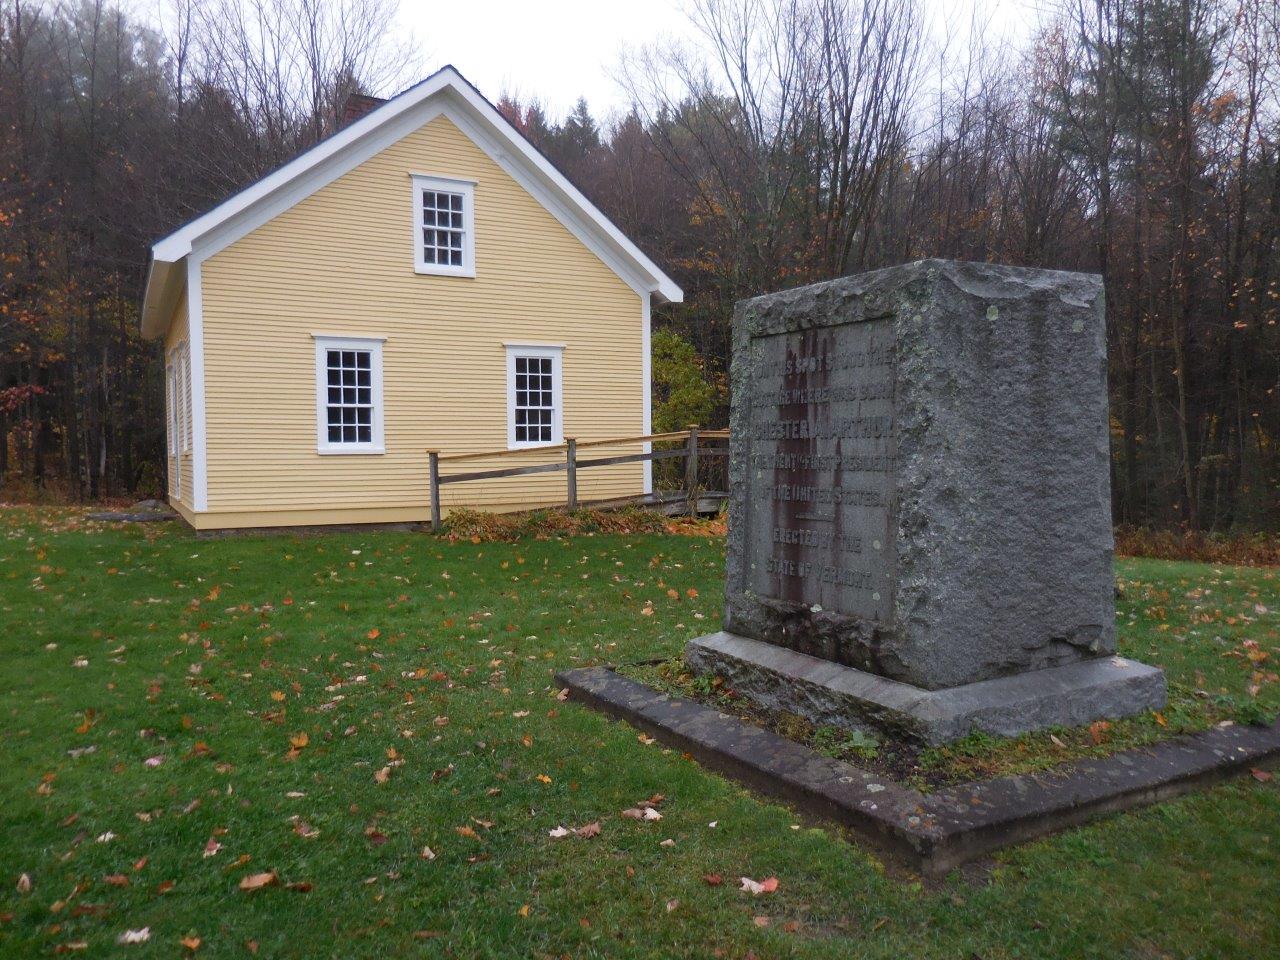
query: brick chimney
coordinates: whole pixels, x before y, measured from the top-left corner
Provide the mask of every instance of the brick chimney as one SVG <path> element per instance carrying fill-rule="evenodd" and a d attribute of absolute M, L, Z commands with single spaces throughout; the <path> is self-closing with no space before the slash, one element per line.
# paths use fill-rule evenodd
<path fill-rule="evenodd" d="M 344 128 L 386 102 L 384 99 L 357 93 L 349 94 L 345 103 L 340 126 Z"/>

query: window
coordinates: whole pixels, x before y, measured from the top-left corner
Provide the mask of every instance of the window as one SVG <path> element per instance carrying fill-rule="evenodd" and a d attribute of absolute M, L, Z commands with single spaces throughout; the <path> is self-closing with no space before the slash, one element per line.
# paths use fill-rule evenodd
<path fill-rule="evenodd" d="M 562 346 L 507 344 L 508 386 L 508 447 L 513 448 L 562 443 Z"/>
<path fill-rule="evenodd" d="M 463 276 L 474 276 L 474 182 L 419 175 L 413 175 L 415 238 L 415 269 L 418 273 Z"/>
<path fill-rule="evenodd" d="M 382 340 L 377 338 L 352 338 L 316 336 L 317 412 L 318 452 L 323 453 L 383 453 Z"/>
<path fill-rule="evenodd" d="M 166 405 L 168 413 L 168 451 L 171 456 L 176 456 L 179 451 L 178 420 L 177 402 L 178 398 L 176 368 L 176 351 L 170 351 L 166 365 Z"/>

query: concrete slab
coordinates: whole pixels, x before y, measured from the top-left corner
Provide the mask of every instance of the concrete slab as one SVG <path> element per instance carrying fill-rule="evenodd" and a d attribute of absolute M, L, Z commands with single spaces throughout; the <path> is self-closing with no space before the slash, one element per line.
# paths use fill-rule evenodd
<path fill-rule="evenodd" d="M 685 661 L 693 672 L 721 675 L 734 690 L 766 708 L 791 712 L 818 724 L 907 737 L 931 745 L 949 742 L 978 731 L 998 736 L 1010 736 L 1054 726 L 1078 726 L 1100 718 L 1113 719 L 1163 707 L 1167 696 L 1163 670 L 1118 656 L 1101 657 L 937 690 L 928 690 L 769 643 L 722 631 L 691 640 L 685 648 Z"/>
<path fill-rule="evenodd" d="M 846 826 L 877 848 L 934 877 L 1001 847 L 1025 841 L 1108 814 L 1168 799 L 1257 767 L 1273 767 L 1280 759 L 1280 721 L 1268 727 L 1227 726 L 1044 772 L 965 784 L 927 795 L 844 762 L 831 759 L 776 734 L 694 702 L 670 696 L 601 666 L 563 672 L 556 677 L 574 699 L 623 720 L 672 747 L 688 753 L 710 768 L 817 816 Z"/>

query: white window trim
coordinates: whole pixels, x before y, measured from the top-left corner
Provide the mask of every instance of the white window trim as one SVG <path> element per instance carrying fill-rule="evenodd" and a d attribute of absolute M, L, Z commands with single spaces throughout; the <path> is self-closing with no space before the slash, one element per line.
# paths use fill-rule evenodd
<path fill-rule="evenodd" d="M 508 449 L 524 449 L 560 445 L 563 441 L 563 361 L 564 345 L 504 342 L 507 359 L 507 411 L 506 416 Z M 548 441 L 516 441 L 515 436 L 515 410 L 516 406 L 515 369 L 516 356 L 547 358 L 552 360 L 553 413 L 552 418 L 552 439 Z"/>
<path fill-rule="evenodd" d="M 474 226 L 474 207 L 475 181 L 422 174 L 410 174 L 412 189 L 414 270 L 417 274 L 468 277 L 475 277 Z M 456 266 L 427 263 L 424 258 L 422 211 L 422 194 L 428 191 L 439 191 L 463 194 L 463 233 L 462 266 Z"/>
<path fill-rule="evenodd" d="M 189 344 L 184 340 L 179 346 L 178 362 L 179 375 L 178 379 L 181 445 L 181 452 L 188 453 L 192 450 L 192 398 L 193 384 L 191 374 Z"/>
<path fill-rule="evenodd" d="M 379 455 L 385 453 L 384 439 L 383 338 L 321 335 L 313 335 L 315 346 L 316 406 L 317 453 L 324 455 Z M 371 355 L 372 438 L 370 442 L 330 442 L 328 438 L 327 407 L 327 350 L 331 349 L 369 351 Z"/>

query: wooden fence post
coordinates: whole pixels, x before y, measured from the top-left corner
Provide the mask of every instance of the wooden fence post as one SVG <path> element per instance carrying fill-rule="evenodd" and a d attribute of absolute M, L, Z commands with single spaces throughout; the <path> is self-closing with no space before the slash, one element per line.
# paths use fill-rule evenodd
<path fill-rule="evenodd" d="M 567 509 L 571 511 L 577 509 L 577 483 L 576 438 L 566 438 L 567 505 Z"/>
<path fill-rule="evenodd" d="M 428 451 L 429 459 L 429 482 L 430 492 L 431 526 L 432 531 L 438 533 L 441 528 L 441 520 L 439 470 L 439 452 L 435 450 Z"/>
<path fill-rule="evenodd" d="M 687 447 L 685 481 L 687 500 L 687 507 L 690 517 L 696 517 L 697 511 L 698 495 L 697 491 L 698 479 L 698 444 L 699 428 L 697 424 L 693 424 L 688 427 L 689 433 Z"/>

